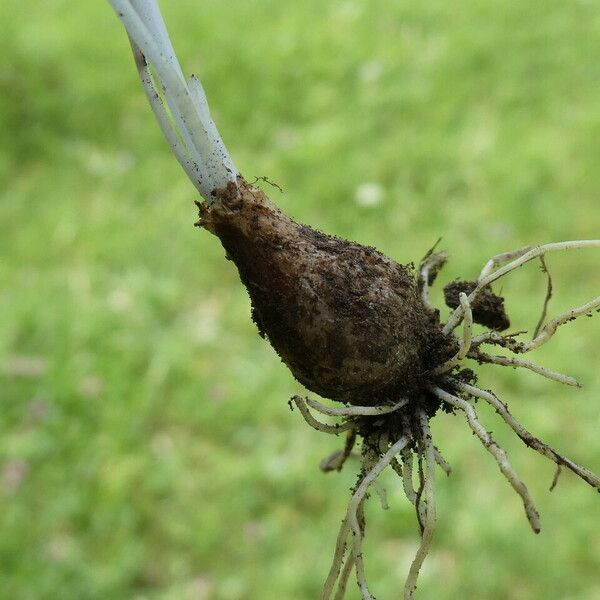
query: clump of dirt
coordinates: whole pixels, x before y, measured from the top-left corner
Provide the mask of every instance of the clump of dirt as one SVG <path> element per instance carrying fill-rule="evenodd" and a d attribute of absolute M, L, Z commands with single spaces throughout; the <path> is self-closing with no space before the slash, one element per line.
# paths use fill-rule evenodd
<path fill-rule="evenodd" d="M 258 189 L 253 187 L 240 177 L 237 182 L 217 191 L 214 205 L 199 204 L 200 219 L 197 224 L 218 236 L 229 258 L 234 262 L 251 299 L 253 318 L 262 336 L 266 337 L 296 378 L 307 388 L 326 398 L 356 405 L 376 405 L 391 401 L 422 388 L 429 370 L 456 352 L 455 337 L 442 335 L 437 312 L 429 310 L 420 299 L 412 268 L 398 264 L 375 249 L 323 233 L 290 219 Z M 436 399 L 430 410 L 435 412 L 440 403 Z"/>
<path fill-rule="evenodd" d="M 503 331 L 510 327 L 510 321 L 506 313 L 504 306 L 504 298 L 495 294 L 488 286 L 480 291 L 477 297 L 471 306 L 473 315 L 473 319 L 475 322 L 497 331 Z M 474 291 L 477 286 L 477 282 L 473 281 L 454 281 L 445 286 L 444 290 L 445 302 L 448 307 L 452 308 L 456 308 L 460 305 L 459 294 L 463 292 L 468 295 Z"/>

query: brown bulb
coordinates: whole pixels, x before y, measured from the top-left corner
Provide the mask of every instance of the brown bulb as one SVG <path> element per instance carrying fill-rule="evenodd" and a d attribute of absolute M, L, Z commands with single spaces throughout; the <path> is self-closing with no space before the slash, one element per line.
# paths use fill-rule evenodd
<path fill-rule="evenodd" d="M 420 299 L 412 269 L 395 262 L 375 249 L 322 233 L 290 219 L 262 192 L 239 177 L 237 183 L 216 192 L 216 200 L 211 207 L 199 203 L 200 217 L 198 225 L 218 236 L 229 258 L 234 262 L 251 299 L 253 320 L 298 381 L 321 396 L 356 405 L 376 405 L 414 391 L 426 377 L 428 369 L 453 353 L 457 343 L 442 336 L 437 313 L 427 308 Z"/>

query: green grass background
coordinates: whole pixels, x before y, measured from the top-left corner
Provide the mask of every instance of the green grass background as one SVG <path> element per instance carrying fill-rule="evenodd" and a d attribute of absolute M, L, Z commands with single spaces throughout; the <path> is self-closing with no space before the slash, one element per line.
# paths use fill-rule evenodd
<path fill-rule="evenodd" d="M 312 600 L 318 598 L 355 472 L 324 476 L 317 469 L 319 459 L 341 443 L 307 428 L 285 401 L 301 389 L 250 323 L 248 298 L 215 238 L 194 228 L 194 191 L 165 145 L 138 83 L 124 31 L 106 2 L 1 0 L 0 15 L 0 598 L 13 600 L 68 599 Z M 374 245 L 401 262 L 418 260 L 440 235 L 452 258 L 441 280 L 473 276 L 489 255 L 531 243 L 600 236 L 600 17 L 597 2 L 556 0 L 376 1 L 183 0 L 163 3 L 166 19 L 185 70 L 202 77 L 219 128 L 239 168 L 250 178 L 266 174 L 286 190 L 268 192 L 293 217 L 329 232 Z M 519 501 L 460 417 L 440 416 L 433 423 L 435 439 L 455 468 L 450 479 L 437 473 L 439 527 L 419 584 L 420 599 L 594 600 L 600 597 L 600 497 L 566 472 L 552 495 L 548 491 L 554 467 L 518 443 L 491 411 L 480 405 L 483 420 L 503 444 L 537 500 L 544 531 L 537 537 L 529 531 Z M 564 328 L 535 359 L 582 379 L 584 390 L 565 389 L 528 372 L 482 368 L 481 383 L 496 389 L 529 428 L 587 466 L 600 470 L 600 320 L 583 319 Z M 391 508 L 385 513 L 372 501 L 368 508 L 367 567 L 374 593 L 382 600 L 398 598 L 419 537 L 414 515 L 393 476 L 386 476 Z M 591 249 L 548 258 L 557 290 L 550 314 L 598 295 L 600 255 Z M 531 264 L 502 283 L 515 328 L 533 328 L 546 286 L 539 268 Z M 356 202 L 356 189 L 368 181 L 381 186 L 381 202 L 369 207 Z"/>

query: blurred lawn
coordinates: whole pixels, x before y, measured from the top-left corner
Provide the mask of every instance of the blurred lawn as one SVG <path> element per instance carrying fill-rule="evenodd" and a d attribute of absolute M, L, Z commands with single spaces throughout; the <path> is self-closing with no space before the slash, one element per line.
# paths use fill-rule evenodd
<path fill-rule="evenodd" d="M 161 137 L 136 78 L 124 31 L 106 2 L 2 0 L 0 14 L 0 597 L 13 600 L 71 599 L 313 600 L 319 596 L 354 473 L 323 476 L 317 462 L 340 443 L 309 430 L 285 400 L 300 388 L 253 329 L 246 295 L 216 239 L 194 228 L 193 191 Z M 300 221 L 377 247 L 401 261 L 418 260 L 440 234 L 452 258 L 442 279 L 474 275 L 488 255 L 530 243 L 600 236 L 600 14 L 594 1 L 391 1 L 186 0 L 162 5 L 185 71 L 202 76 L 218 125 L 237 164 L 249 178 L 266 174 L 286 189 L 271 196 Z M 547 492 L 554 467 L 516 442 L 489 410 L 482 414 L 530 486 L 542 513 L 543 532 L 532 536 L 517 498 L 459 417 L 440 416 L 433 424 L 437 442 L 456 469 L 451 479 L 439 475 L 439 529 L 421 580 L 419 598 L 546 599 L 590 600 L 600 598 L 600 504 L 598 495 L 566 473 L 553 494 Z M 600 318 L 567 326 L 536 358 L 583 380 L 584 390 L 565 389 L 526 372 L 486 368 L 481 382 L 496 387 L 526 425 L 582 463 L 600 470 Z M 415 518 L 390 475 L 391 511 L 370 504 L 367 567 L 378 599 L 398 598 L 418 539 Z M 599 293 L 599 252 L 583 251 L 549 258 L 556 289 L 551 314 Z M 539 313 L 546 282 L 532 264 L 503 283 L 515 328 L 531 328 Z"/>

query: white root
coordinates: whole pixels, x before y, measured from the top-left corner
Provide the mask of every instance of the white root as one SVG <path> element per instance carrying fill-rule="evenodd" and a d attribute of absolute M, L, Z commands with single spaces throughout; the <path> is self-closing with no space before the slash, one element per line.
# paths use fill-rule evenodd
<path fill-rule="evenodd" d="M 402 463 L 402 479 L 403 487 L 406 497 L 412 504 L 416 506 L 417 495 L 413 483 L 413 455 L 411 450 L 407 449 L 401 453 Z"/>
<path fill-rule="evenodd" d="M 343 448 L 332 453 L 326 457 L 321 461 L 319 466 L 322 471 L 326 472 L 330 472 L 335 470 L 340 471 L 347 459 L 351 457 L 354 458 L 359 458 L 357 454 L 352 452 L 355 444 L 357 433 L 355 429 L 350 429 L 347 434 L 346 441 Z"/>
<path fill-rule="evenodd" d="M 485 343 L 492 344 L 507 348 L 516 353 L 525 353 L 537 348 L 549 341 L 559 327 L 564 324 L 586 314 L 590 314 L 595 310 L 600 310 L 600 295 L 592 300 L 578 307 L 567 310 L 547 323 L 535 337 L 529 342 L 519 342 L 512 336 L 504 336 L 496 332 L 491 331 L 475 336 L 472 340 L 471 348 L 476 348 Z"/>
<path fill-rule="evenodd" d="M 320 470 L 324 472 L 340 471 L 345 461 L 349 458 L 360 459 L 359 455 L 353 452 L 346 453 L 344 449 L 339 449 L 322 459 L 319 464 Z"/>
<path fill-rule="evenodd" d="M 509 462 L 505 452 L 493 440 L 490 435 L 480 423 L 475 410 L 472 405 L 465 400 L 457 396 L 451 394 L 440 388 L 435 386 L 431 386 L 431 390 L 437 397 L 451 405 L 465 412 L 469 424 L 474 433 L 478 436 L 484 446 L 496 460 L 501 471 L 513 488 L 519 495 L 522 499 L 526 515 L 532 529 L 535 533 L 539 533 L 540 529 L 539 515 L 527 488 L 518 476 Z"/>
<path fill-rule="evenodd" d="M 330 425 L 317 420 L 310 412 L 303 398 L 295 396 L 291 399 L 296 405 L 307 423 L 315 429 L 322 432 L 336 435 L 342 432 L 354 429 L 355 424 L 349 421 L 340 424 Z"/>
<path fill-rule="evenodd" d="M 349 519 L 347 510 L 345 517 L 342 521 L 337 537 L 333 560 L 321 596 L 322 600 L 329 600 L 337 582 L 338 588 L 335 598 L 342 598 L 347 584 L 348 577 L 355 562 L 353 553 L 350 551 L 344 564 L 344 557 L 347 547 L 347 541 L 351 531 Z M 363 455 L 363 464 L 361 470 L 361 482 L 364 478 L 366 473 L 374 464 L 370 459 L 368 455 Z M 357 510 L 362 515 L 362 510 L 365 499 L 364 497 Z"/>
<path fill-rule="evenodd" d="M 537 257 L 542 256 L 550 252 L 573 249 L 596 247 L 600 247 L 600 240 L 572 240 L 570 241 L 550 243 L 533 247 L 529 246 L 510 252 L 502 254 L 490 259 L 479 275 L 478 282 L 483 285 L 487 285 L 498 278 Z M 493 272 L 491 270 L 507 261 L 511 261 L 503 267 Z"/>
<path fill-rule="evenodd" d="M 533 338 L 537 337 L 538 334 L 543 326 L 546 319 L 549 303 L 553 295 L 553 284 L 550 272 L 546 264 L 544 256 L 543 255 L 539 257 L 541 270 L 546 275 L 547 283 L 546 292 L 541 313 L 533 333 Z"/>
<path fill-rule="evenodd" d="M 387 498 L 387 490 L 377 481 L 375 481 L 371 484 L 378 496 L 383 510 L 389 510 L 389 504 Z"/>
<path fill-rule="evenodd" d="M 480 272 L 478 279 L 479 282 L 488 275 L 496 268 L 508 262 L 521 257 L 534 248 L 534 246 L 526 246 L 519 249 L 514 250 L 499 254 L 489 259 Z"/>
<path fill-rule="evenodd" d="M 559 465 L 557 467 L 550 486 L 548 491 L 552 492 L 555 488 L 562 472 L 562 467 L 563 466 Z"/>
<path fill-rule="evenodd" d="M 567 322 L 575 319 L 583 315 L 588 314 L 600 307 L 600 295 L 589 302 L 585 304 L 567 311 L 550 321 L 542 328 L 540 332 L 533 340 L 522 345 L 520 351 L 524 353 L 539 347 L 547 342 L 554 334 L 559 326 Z"/>
<path fill-rule="evenodd" d="M 354 557 L 352 553 L 349 553 L 345 563 L 341 572 L 336 593 L 334 600 L 344 600 L 348 580 L 353 567 L 354 567 Z"/>
<path fill-rule="evenodd" d="M 520 358 L 491 355 L 480 352 L 468 354 L 469 357 L 481 362 L 513 367 L 521 367 L 532 371 L 548 379 L 567 385 L 580 388 L 581 384 L 575 379 L 567 375 L 552 370 L 525 359 Z"/>
<path fill-rule="evenodd" d="M 419 471 L 421 486 L 417 492 L 413 486 L 413 452 L 406 447 L 408 442 L 404 441 L 399 449 L 403 466 L 391 453 L 393 445 L 375 465 L 364 456 L 363 471 L 364 475 L 353 496 L 339 533 L 334 558 L 322 599 L 329 600 L 337 580 L 336 600 L 342 600 L 350 572 L 355 567 L 362 600 L 373 600 L 367 584 L 362 555 L 363 530 L 358 516 L 365 500 L 367 490 L 370 485 L 378 492 L 385 507 L 385 497 L 375 481 L 382 469 L 390 464 L 402 479 L 404 491 L 409 501 L 415 506 L 422 533 L 421 544 L 413 562 L 405 585 L 404 600 L 412 600 L 418 575 L 430 545 L 435 523 L 434 488 L 434 468 L 436 463 L 449 475 L 451 467 L 433 445 L 426 415 L 421 411 L 419 418 L 423 442 L 418 454 L 425 460 L 425 473 Z M 600 297 L 560 315 L 545 325 L 530 342 L 518 342 L 513 335 L 503 336 L 495 332 L 490 332 L 474 337 L 471 304 L 479 292 L 494 281 L 529 261 L 551 251 L 587 247 L 600 247 L 599 240 L 585 240 L 525 248 L 493 257 L 482 270 L 476 289 L 470 295 L 460 294 L 460 307 L 454 311 L 444 329 L 446 335 L 463 321 L 463 333 L 458 352 L 450 359 L 431 372 L 435 375 L 446 373 L 456 367 L 467 357 L 484 362 L 528 369 L 550 379 L 569 385 L 578 386 L 578 382 L 571 377 L 551 370 L 523 358 L 487 355 L 477 348 L 484 342 L 504 347 L 516 353 L 523 353 L 538 347 L 547 342 L 563 323 L 600 308 Z M 532 530 L 537 534 L 540 530 L 539 516 L 527 488 L 512 467 L 503 449 L 497 445 L 481 423 L 474 408 L 469 402 L 438 387 L 431 385 L 430 390 L 443 401 L 465 413 L 469 425 L 487 450 L 495 459 L 502 473 L 521 499 Z M 567 467 L 594 487 L 600 490 L 600 478 L 557 452 L 533 436 L 514 419 L 505 405 L 492 394 L 476 387 L 449 379 L 448 383 L 464 392 L 485 400 L 494 407 L 504 420 L 528 446 L 554 461 L 558 467 Z M 330 408 L 314 401 L 308 401 L 312 408 L 330 416 L 371 416 L 385 413 L 373 407 Z M 435 255 L 421 265 L 420 273 L 422 281 L 421 298 L 429 306 L 428 285 L 430 269 L 437 268 L 436 260 L 444 262 Z M 350 531 L 353 536 L 350 552 L 344 564 L 344 555 Z M 405 400 L 384 409 L 391 413 L 405 405 Z M 406 430 L 410 431 L 406 415 L 402 415 Z M 383 451 L 388 441 L 383 440 Z M 492 270 L 508 261 L 503 267 Z"/>
<path fill-rule="evenodd" d="M 330 472 L 334 471 L 339 470 L 343 462 L 344 449 L 338 449 L 328 455 L 320 461 L 319 466 L 320 470 L 324 472 Z"/>
<path fill-rule="evenodd" d="M 348 537 L 350 533 L 350 527 L 347 514 L 342 521 L 339 529 L 332 563 L 322 591 L 321 600 L 330 600 L 334 588 L 339 575 L 342 570 L 342 565 Z M 354 564 L 354 558 L 351 552 L 352 564 Z"/>
<path fill-rule="evenodd" d="M 348 508 L 347 517 L 353 535 L 352 546 L 352 552 L 356 568 L 357 579 L 363 600 L 375 600 L 368 590 L 362 557 L 362 533 L 358 518 L 357 512 L 359 505 L 363 500 L 369 487 L 386 467 L 389 465 L 393 457 L 401 451 L 408 443 L 408 438 L 403 436 L 389 448 L 389 450 L 384 454 L 364 477 L 351 498 Z"/>
<path fill-rule="evenodd" d="M 346 515 L 341 524 L 338 534 L 334 556 L 321 596 L 321 600 L 329 600 L 339 578 L 339 586 L 335 599 L 342 598 L 350 570 L 355 565 L 360 589 L 364 600 L 374 600 L 368 589 L 365 576 L 361 550 L 362 540 L 362 530 L 359 520 L 368 489 L 375 481 L 380 474 L 391 462 L 394 458 L 408 443 L 408 439 L 403 436 L 385 452 L 383 456 L 375 462 L 365 458 L 363 469 L 366 473 L 360 481 L 349 503 Z M 351 552 L 344 566 L 343 562 L 346 545 L 351 530 L 353 535 Z"/>
<path fill-rule="evenodd" d="M 421 289 L 421 297 L 426 306 L 433 310 L 435 309 L 429 297 L 430 281 L 431 272 L 439 270 L 444 265 L 447 260 L 447 252 L 437 252 L 439 253 L 434 253 L 424 260 L 420 267 L 420 275 L 422 288 Z"/>
<path fill-rule="evenodd" d="M 451 466 L 445 459 L 439 450 L 434 446 L 434 454 L 435 460 L 438 465 L 444 472 L 448 476 L 451 474 L 452 470 Z"/>
<path fill-rule="evenodd" d="M 472 349 L 476 349 L 483 344 L 489 344 L 498 346 L 508 348 L 514 352 L 518 352 L 518 348 L 523 343 L 516 340 L 517 336 L 527 332 L 523 331 L 507 335 L 503 335 L 495 331 L 487 331 L 472 338 Z"/>
<path fill-rule="evenodd" d="M 465 292 L 459 293 L 459 299 L 463 312 L 463 337 L 458 351 L 454 356 L 431 371 L 433 375 L 438 375 L 450 371 L 460 363 L 467 355 L 471 347 L 472 341 L 473 317 L 469 300 Z"/>
<path fill-rule="evenodd" d="M 600 240 L 575 240 L 563 242 L 553 243 L 532 247 L 528 247 L 499 255 L 491 259 L 482 270 L 476 287 L 468 297 L 471 304 L 480 291 L 493 282 L 530 261 L 551 252 L 571 249 L 600 247 Z M 460 322 L 464 313 L 463 307 L 459 306 L 451 315 L 443 329 L 444 334 L 451 332 Z M 507 260 L 511 261 L 493 272 L 492 269 Z M 565 320 L 568 320 L 575 317 L 570 317 Z M 544 329 L 548 328 L 552 321 Z M 600 303 L 600 299 L 595 299 Z M 590 308 L 585 312 L 589 312 Z"/>
<path fill-rule="evenodd" d="M 591 486 L 600 491 L 600 477 L 569 459 L 563 456 L 534 436 L 517 421 L 509 411 L 507 406 L 493 394 L 474 386 L 460 382 L 454 382 L 454 385 L 459 389 L 473 396 L 483 399 L 491 405 L 524 443 L 529 447 L 556 463 L 559 467 L 563 466 L 567 468 L 589 484 Z"/>
<path fill-rule="evenodd" d="M 391 413 L 406 405 L 409 400 L 403 399 L 392 405 L 368 406 L 353 406 L 338 408 L 329 407 L 313 399 L 306 398 L 306 401 L 310 407 L 328 416 L 377 416 Z"/>
<path fill-rule="evenodd" d="M 418 576 L 424 560 L 428 553 L 433 536 L 436 520 L 435 495 L 435 453 L 427 416 L 424 411 L 420 411 L 419 418 L 421 429 L 422 440 L 424 448 L 423 452 L 426 464 L 423 493 L 425 497 L 424 517 L 422 523 L 423 529 L 421 542 L 410 568 L 405 585 L 404 596 L 405 600 L 412 600 L 416 586 Z"/>

